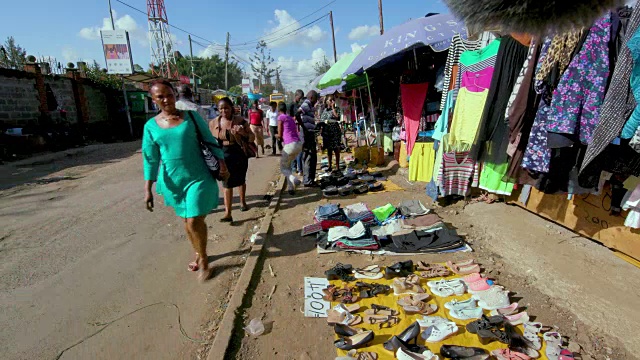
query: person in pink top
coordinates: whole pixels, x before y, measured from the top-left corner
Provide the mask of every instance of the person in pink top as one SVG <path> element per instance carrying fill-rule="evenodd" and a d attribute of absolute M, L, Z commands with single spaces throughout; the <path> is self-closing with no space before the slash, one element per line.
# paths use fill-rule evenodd
<path fill-rule="evenodd" d="M 289 194 L 294 196 L 296 185 L 301 182 L 293 174 L 291 168 L 292 163 L 301 152 L 302 150 L 302 142 L 295 119 L 287 114 L 287 105 L 281 102 L 278 107 L 279 116 L 278 117 L 278 133 L 277 138 L 281 140 L 283 145 L 280 164 L 282 174 L 284 175 L 287 180 Z"/>

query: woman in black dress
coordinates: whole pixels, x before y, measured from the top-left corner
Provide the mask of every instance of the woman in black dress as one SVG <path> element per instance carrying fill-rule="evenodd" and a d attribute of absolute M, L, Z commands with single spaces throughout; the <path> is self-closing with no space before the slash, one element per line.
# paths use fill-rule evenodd
<path fill-rule="evenodd" d="M 336 169 L 339 170 L 340 164 L 340 156 L 342 141 L 342 131 L 340 125 L 340 110 L 336 105 L 334 95 L 328 95 L 325 99 L 325 109 L 321 115 L 322 127 L 323 148 L 327 151 L 329 163 L 329 171 L 332 171 L 332 157 L 335 153 Z"/>
<path fill-rule="evenodd" d="M 218 102 L 218 109 L 220 113 L 217 119 L 212 120 L 209 125 L 212 133 L 223 145 L 224 157 L 230 176 L 227 181 L 223 182 L 224 194 L 225 214 L 221 221 L 233 223 L 232 212 L 233 188 L 239 188 L 240 193 L 241 211 L 248 211 L 249 207 L 246 203 L 246 176 L 248 168 L 248 158 L 243 148 L 243 144 L 255 141 L 255 136 L 251 130 L 248 123 L 243 117 L 236 115 L 232 101 L 227 96 Z"/>

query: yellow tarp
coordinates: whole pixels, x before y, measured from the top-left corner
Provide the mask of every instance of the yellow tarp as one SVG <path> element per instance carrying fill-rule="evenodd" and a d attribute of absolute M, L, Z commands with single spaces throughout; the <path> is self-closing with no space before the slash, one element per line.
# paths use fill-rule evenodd
<path fill-rule="evenodd" d="M 393 336 L 400 333 L 423 315 L 406 315 L 397 302 L 400 297 L 393 294 L 393 289 L 388 296 L 379 295 L 374 298 L 362 299 L 357 302 L 361 307 L 355 315 L 365 316 L 364 312 L 374 304 L 383 305 L 399 311 L 400 323 L 389 328 L 380 329 L 377 324 L 372 325 L 363 323 L 354 327 L 373 330 L 375 337 L 372 343 L 368 346 L 357 351 L 366 351 L 377 352 L 379 360 L 390 360 L 395 359 L 395 355 L 383 348 L 383 343 Z M 470 293 L 459 297 L 439 298 L 431 293 L 426 283 L 428 279 L 421 279 L 421 285 L 431 296 L 428 302 L 438 306 L 438 311 L 432 315 L 448 318 L 456 323 L 459 329 L 458 333 L 438 343 L 427 343 L 419 336 L 417 344 L 425 346 L 438 356 L 442 345 L 454 345 L 485 348 L 488 352 L 497 349 L 508 347 L 504 344 L 496 341 L 484 346 L 476 335 L 467 332 L 465 326 L 474 320 L 463 321 L 455 319 L 449 316 L 449 310 L 444 307 L 445 303 L 453 299 L 465 300 L 471 297 Z M 362 282 L 383 284 L 391 286 L 393 280 L 387 280 L 383 279 L 376 280 L 357 280 Z M 330 281 L 337 286 L 344 286 L 343 281 Z M 540 359 L 547 359 L 543 348 L 540 352 Z M 338 356 L 345 356 L 347 351 L 337 350 Z M 523 325 L 518 326 L 519 332 L 523 333 Z M 450 276 L 445 279 L 452 279 L 459 276 Z M 350 284 L 355 286 L 355 281 Z M 338 304 L 332 303 L 332 307 Z M 485 311 L 486 315 L 490 312 Z"/>

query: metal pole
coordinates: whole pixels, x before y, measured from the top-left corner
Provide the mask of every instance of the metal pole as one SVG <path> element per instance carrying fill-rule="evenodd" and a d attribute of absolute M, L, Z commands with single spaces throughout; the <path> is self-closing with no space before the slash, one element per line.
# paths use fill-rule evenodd
<path fill-rule="evenodd" d="M 335 35 L 333 19 L 332 11 L 331 10 L 329 14 L 330 16 L 330 21 L 332 33 L 333 46 L 334 62 L 334 63 L 337 62 L 337 53 L 336 46 Z"/>
<path fill-rule="evenodd" d="M 227 32 L 226 42 L 225 49 L 225 90 L 229 91 L 228 90 L 228 70 L 229 50 L 230 34 L 231 33 Z"/>
<path fill-rule="evenodd" d="M 130 132 L 130 135 L 133 139 L 133 133 L 131 116 L 129 110 L 128 98 L 125 85 L 124 77 L 122 76 L 121 75 L 122 85 L 122 89 L 125 106 L 125 112 L 127 116 L 128 123 Z M 115 26 L 112 9 L 111 6 L 111 0 L 108 1 L 109 6 L 109 10 L 112 27 L 112 30 L 115 30 Z"/>
<path fill-rule="evenodd" d="M 380 31 L 380 35 L 383 35 L 384 33 L 384 28 L 383 15 L 382 4 L 382 0 L 378 0 L 379 14 Z"/>
<path fill-rule="evenodd" d="M 375 110 L 372 96 L 369 78 L 367 73 L 365 70 L 365 75 L 367 83 L 367 87 L 369 95 L 370 105 L 371 103 L 371 109 L 372 121 L 374 128 L 374 134 L 375 132 L 377 146 L 380 147 L 380 139 L 378 138 L 377 125 L 377 120 L 375 114 Z"/>
<path fill-rule="evenodd" d="M 112 27 L 112 30 L 115 30 L 115 25 L 113 15 L 111 4 L 111 0 L 108 0 L 109 10 Z"/>
<path fill-rule="evenodd" d="M 191 35 L 188 35 L 190 50 L 190 60 L 191 64 L 192 78 L 194 86 L 194 97 L 197 97 L 198 93 L 198 89 L 197 82 L 195 75 L 195 69 L 194 67 L 192 43 Z"/>

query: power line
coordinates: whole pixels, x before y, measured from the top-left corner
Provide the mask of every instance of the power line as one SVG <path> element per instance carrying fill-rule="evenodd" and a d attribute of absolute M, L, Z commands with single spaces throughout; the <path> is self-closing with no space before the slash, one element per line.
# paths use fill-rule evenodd
<path fill-rule="evenodd" d="M 230 45 L 232 46 L 238 46 L 251 44 L 256 42 L 267 37 L 284 30 L 289 27 L 290 27 L 296 24 L 292 23 L 284 27 L 273 32 L 267 34 L 259 38 L 247 41 L 243 43 L 235 44 Z M 321 11 L 337 1 L 338 0 L 333 0 L 324 6 L 313 12 L 299 19 L 298 18 L 298 22 L 307 18 Z"/>
<path fill-rule="evenodd" d="M 167 23 L 167 25 L 175 29 L 190 35 L 193 37 L 195 37 L 205 41 L 213 45 L 213 46 L 217 46 L 224 47 L 224 45 L 219 44 L 215 42 L 202 37 L 176 26 L 169 23 Z M 145 15 L 145 16 L 148 15 L 147 12 L 137 8 L 124 2 L 120 0 L 115 0 L 115 1 L 136 11 Z"/>
<path fill-rule="evenodd" d="M 268 41 L 264 39 L 262 39 L 267 45 L 281 40 L 290 36 L 294 35 L 299 31 L 317 23 L 320 21 L 325 19 L 329 17 L 329 16 L 328 12 L 327 14 L 320 17 L 304 25 L 281 36 L 276 38 L 272 38 L 268 39 Z M 253 45 L 249 46 L 244 46 L 235 47 L 238 49 L 249 49 L 253 47 Z"/>

